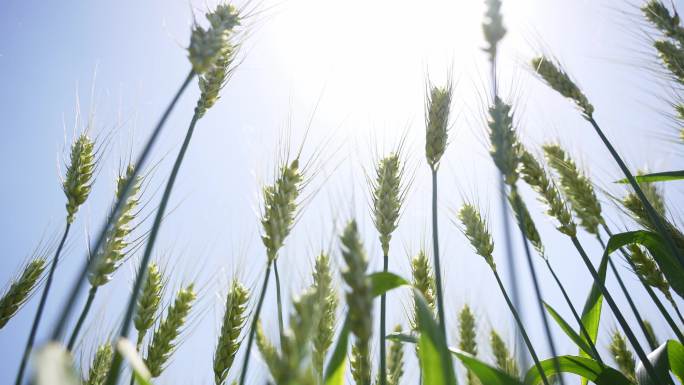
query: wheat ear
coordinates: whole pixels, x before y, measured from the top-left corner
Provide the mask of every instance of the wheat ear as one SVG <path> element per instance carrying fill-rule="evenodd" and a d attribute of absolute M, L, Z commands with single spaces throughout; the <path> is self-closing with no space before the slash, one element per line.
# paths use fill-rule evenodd
<path fill-rule="evenodd" d="M 113 355 L 112 344 L 107 342 L 99 346 L 94 356 L 89 370 L 87 379 L 83 383 L 86 385 L 104 385 L 107 375 L 107 371 L 109 368 Z"/>
<path fill-rule="evenodd" d="M 635 381 L 635 361 L 631 352 L 627 346 L 625 337 L 619 331 L 614 331 L 611 338 L 611 342 L 609 346 L 609 349 L 614 360 L 620 370 L 626 377 L 632 381 Z"/>
<path fill-rule="evenodd" d="M 218 341 L 214 354 L 213 367 L 216 385 L 224 385 L 228 372 L 232 366 L 236 354 L 239 349 L 241 342 L 240 337 L 245 324 L 247 313 L 247 303 L 249 299 L 249 290 L 238 281 L 234 280 L 227 294 L 226 299 L 225 311 Z"/>
<path fill-rule="evenodd" d="M 333 342 L 335 319 L 339 301 L 338 295 L 334 285 L 330 265 L 330 259 L 327 254 L 322 253 L 316 258 L 313 275 L 313 284 L 312 288 L 315 292 L 318 303 L 318 307 L 321 312 L 318 324 L 314 331 L 313 342 L 313 356 L 314 368 L 321 379 L 323 378 L 323 370 L 326 354 Z"/>
<path fill-rule="evenodd" d="M 474 315 L 467 304 L 458 312 L 459 349 L 474 356 L 478 355 L 477 338 L 476 329 L 477 327 Z M 470 385 L 480 385 L 480 382 L 478 378 L 472 371 L 468 370 L 467 373 L 467 383 Z"/>
<path fill-rule="evenodd" d="M 25 266 L 21 274 L 9 287 L 5 292 L 0 299 L 0 328 L 1 330 L 17 312 L 29 298 L 31 294 L 37 286 L 46 266 L 46 260 L 42 258 L 38 258 L 31 261 Z"/>
<path fill-rule="evenodd" d="M 520 371 L 514 355 L 513 355 L 505 342 L 495 330 L 491 330 L 490 339 L 490 345 L 492 352 L 497 367 L 515 378 L 520 378 Z"/>

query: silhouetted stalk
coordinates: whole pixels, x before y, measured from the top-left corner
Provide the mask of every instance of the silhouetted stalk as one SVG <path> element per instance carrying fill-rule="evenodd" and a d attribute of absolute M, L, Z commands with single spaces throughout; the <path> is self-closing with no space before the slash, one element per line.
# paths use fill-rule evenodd
<path fill-rule="evenodd" d="M 684 268 L 684 258 L 680 253 L 671 235 L 667 230 L 660 215 L 655 210 L 643 192 L 638 183 L 617 152 L 593 118 L 593 117 L 587 118 L 599 136 L 626 177 L 638 197 L 642 203 L 650 219 L 657 231 L 665 240 L 672 255 L 676 257 L 682 267 Z"/>
<path fill-rule="evenodd" d="M 516 309 L 513 305 L 497 272 L 495 269 L 492 269 L 497 282 L 509 308 L 514 317 L 515 320 L 526 345 L 527 349 L 532 357 L 534 363 L 542 378 L 544 385 L 550 385 L 549 381 L 540 362 L 536 352 L 530 340 L 522 322 Z"/>
<path fill-rule="evenodd" d="M 643 319 L 637 309 L 635 304 L 620 275 L 612 259 L 608 255 L 608 263 L 628 303 L 634 315 L 637 322 L 645 336 L 648 336 L 648 331 L 644 323 Z M 599 235 L 598 239 L 601 245 L 604 250 L 606 249 L 606 245 L 603 241 Z M 653 346 L 648 338 L 651 351 L 655 350 L 659 346 Z"/>
<path fill-rule="evenodd" d="M 58 262 L 61 253 L 69 233 L 72 224 L 67 221 L 63 235 L 53 258 L 47 278 L 31 328 L 29 336 L 25 346 L 20 365 L 15 382 L 15 385 L 21 385 L 31 351 L 32 351 L 40 321 L 42 317 L 56 269 Z"/>
<path fill-rule="evenodd" d="M 532 279 L 539 312 L 543 322 L 545 334 L 550 351 L 554 361 L 554 365 L 557 373 L 561 373 L 561 369 L 555 344 L 554 342 L 546 312 L 544 306 L 541 290 L 535 268 L 533 263 L 530 249 L 524 226 L 520 225 L 519 227 L 521 234 L 528 267 Z M 559 374 L 558 378 L 561 385 L 565 384 L 563 376 Z M 520 212 L 521 208 L 519 203 L 513 208 L 516 212 Z M 517 188 L 515 184 L 510 189 L 516 190 Z M 518 199 L 516 202 L 520 202 Z M 510 269 L 513 266 L 509 266 Z"/>
<path fill-rule="evenodd" d="M 545 261 L 549 271 L 557 284 L 576 321 L 578 322 L 580 330 L 581 335 L 585 338 L 597 361 L 602 365 L 604 364 L 602 359 L 593 341 L 580 316 L 569 297 L 564 287 L 550 264 L 549 260 L 545 258 Z"/>
<path fill-rule="evenodd" d="M 196 74 L 193 70 L 191 70 L 169 104 L 152 132 L 147 140 L 143 149 L 134 163 L 136 166 L 132 175 L 128 178 L 122 189 L 122 193 L 117 200 L 111 213 L 106 222 L 101 229 L 94 244 L 89 250 L 100 250 L 103 244 L 107 232 L 112 224 L 114 219 L 118 217 L 130 193 L 140 171 L 144 166 L 152 148 L 177 102 Z M 86 257 L 86 262 L 81 269 L 74 283 L 68 293 L 67 298 L 59 317 L 51 333 L 51 339 L 56 342 L 60 337 L 64 329 L 75 304 L 80 290 L 85 282 L 88 272 L 95 263 L 95 258 L 90 258 Z"/>
<path fill-rule="evenodd" d="M 83 309 L 75 326 L 67 345 L 67 350 L 71 351 L 74 345 L 78 335 L 83 325 L 85 320 L 94 300 L 98 287 L 93 285 L 89 291 L 88 296 Z"/>
<path fill-rule="evenodd" d="M 282 303 L 281 290 L 280 279 L 277 264 L 277 258 L 273 262 L 273 267 L 275 276 L 276 290 L 277 309 L 278 315 L 278 322 L 280 341 L 282 341 L 284 334 L 284 327 L 283 314 Z"/>
<path fill-rule="evenodd" d="M 269 280 L 271 268 L 271 264 L 269 260 L 266 270 L 260 294 L 251 324 L 245 354 L 243 359 L 243 363 L 240 375 L 240 385 L 244 385 L 248 368 L 252 346 L 260 314 Z"/>
<path fill-rule="evenodd" d="M 443 296 L 440 260 L 439 254 L 438 231 L 437 194 L 437 171 L 434 167 L 432 170 L 432 226 L 433 248 L 434 267 L 436 292 L 437 296 L 437 306 L 440 328 L 443 335 L 447 338 L 445 323 Z"/>
<path fill-rule="evenodd" d="M 128 337 L 133 316 L 138 297 L 147 273 L 148 266 L 155 243 L 162 223 L 166 208 L 182 163 L 194 131 L 199 116 L 195 113 L 190 123 L 184 140 L 177 156 L 163 194 L 151 229 L 148 238 L 144 253 L 139 265 L 138 271 L 132 292 L 130 296 L 119 335 L 123 339 Z M 116 351 L 109 371 L 106 385 L 116 385 L 120 373 L 120 369 L 122 362 L 122 358 L 118 351 Z M 128 180 L 135 179 L 133 177 Z"/>
<path fill-rule="evenodd" d="M 381 298 L 380 321 L 380 370 L 379 368 L 380 376 L 380 385 L 386 385 L 387 381 L 386 358 L 386 294 L 382 293 Z M 383 255 L 383 272 L 388 272 L 388 255 Z"/>
<path fill-rule="evenodd" d="M 648 376 L 657 382 L 672 384 L 672 380 L 667 375 L 665 380 L 658 375 L 639 342 L 617 305 L 601 280 L 598 274 L 576 236 L 571 236 L 571 240 L 578 251 L 586 266 L 593 278 L 595 283 L 599 288 L 626 336 L 630 342 L 638 357 L 647 372 Z"/>
<path fill-rule="evenodd" d="M 684 336 L 672 318 L 662 302 L 652 288 L 636 273 L 637 277 L 664 318 L 681 343 L 684 343 Z M 624 258 L 628 263 L 633 271 L 636 271 L 636 267 L 631 260 L 624 249 L 620 247 L 620 251 Z M 608 236 L 612 237 L 613 234 L 608 226 L 604 224 L 602 227 Z M 679 312 L 675 306 L 675 309 L 679 315 Z M 684 324 L 684 319 L 680 321 Z"/>

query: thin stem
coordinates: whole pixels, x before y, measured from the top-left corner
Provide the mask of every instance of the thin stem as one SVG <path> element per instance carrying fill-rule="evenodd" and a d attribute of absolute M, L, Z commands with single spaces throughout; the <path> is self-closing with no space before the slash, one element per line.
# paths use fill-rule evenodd
<path fill-rule="evenodd" d="M 119 336 L 126 339 L 128 336 L 138 296 L 140 292 L 145 279 L 150 258 L 162 223 L 166 208 L 170 199 L 171 193 L 185 155 L 189 146 L 198 118 L 197 114 L 194 114 L 189 126 L 184 140 L 177 156 L 160 202 L 152 227 L 149 233 L 148 239 L 144 253 L 139 265 L 138 271 L 132 292 L 129 299 Z M 122 360 L 121 356 L 117 350 L 112 361 L 106 385 L 115 385 L 118 379 Z"/>
<path fill-rule="evenodd" d="M 682 317 L 682 314 L 678 306 L 672 297 L 671 296 L 668 300 L 674 309 L 678 316 L 679 320 L 683 323 L 684 323 L 684 317 Z"/>
<path fill-rule="evenodd" d="M 542 319 L 549 348 L 554 361 L 554 365 L 557 373 L 561 373 L 561 369 L 560 364 L 557 358 L 558 356 L 556 348 L 543 302 L 541 290 L 535 268 L 533 262 L 529 245 L 525 232 L 525 228 L 522 224 L 519 227 L 521 234 L 528 267 L 532 279 L 539 312 Z M 563 376 L 559 374 L 558 378 L 561 385 L 565 384 Z M 522 209 L 519 203 L 514 208 L 515 211 L 519 213 Z M 516 185 L 510 187 L 515 191 L 516 189 Z M 522 214 L 518 216 L 522 218 Z M 519 200 L 515 202 L 521 202 Z"/>
<path fill-rule="evenodd" d="M 637 277 L 648 294 L 665 319 L 668 324 L 679 340 L 680 342 L 684 343 L 684 336 L 679 329 L 675 322 L 672 318 L 662 302 L 658 297 L 652 288 L 637 274 Z M 624 258 L 628 263 L 633 271 L 636 271 L 636 267 L 633 263 L 624 249 L 620 247 L 620 251 Z M 610 237 L 613 235 L 610 229 L 607 225 L 603 224 L 602 226 L 607 235 Z"/>
<path fill-rule="evenodd" d="M 528 350 L 533 359 L 534 363 L 542 378 L 544 385 L 550 385 L 550 383 L 541 364 L 534 348 L 527 334 L 523 324 L 515 307 L 514 307 L 496 270 L 492 269 L 497 282 L 503 295 L 510 310 L 513 315 Z"/>
<path fill-rule="evenodd" d="M 380 385 L 386 385 L 387 381 L 386 358 L 386 295 L 383 293 L 381 296 L 380 321 L 380 370 Z M 386 253 L 383 257 L 383 272 L 388 272 L 388 256 Z"/>
<path fill-rule="evenodd" d="M 590 347 L 594 356 L 598 362 L 602 365 L 604 365 L 603 361 L 594 343 L 579 314 L 574 306 L 571 301 L 564 287 L 550 264 L 549 260 L 545 259 L 546 264 L 550 272 L 562 293 L 562 294 L 572 313 L 579 325 L 580 331 L 582 335 L 586 340 Z"/>
<path fill-rule="evenodd" d="M 82 327 L 91 307 L 95 297 L 98 287 L 93 285 L 90 290 L 86 301 L 83 309 L 75 326 L 67 345 L 67 350 L 71 351 L 74 345 L 78 335 Z"/>
<path fill-rule="evenodd" d="M 658 233 L 665 239 L 671 254 L 677 258 L 682 267 L 684 267 L 684 258 L 680 253 L 669 231 L 667 231 L 662 218 L 655 210 L 644 194 L 638 183 L 617 152 L 602 131 L 593 117 L 589 117 L 589 121 L 592 125 L 599 136 L 628 180 L 644 207 Z"/>
<path fill-rule="evenodd" d="M 113 222 L 113 219 L 118 217 L 122 208 L 130 193 L 134 182 L 145 164 L 150 152 L 171 112 L 182 94 L 196 74 L 195 72 L 191 70 L 167 107 L 147 141 L 143 149 L 136 160 L 133 175 L 127 179 L 121 194 L 105 224 L 101 228 L 96 241 L 90 250 L 99 250 L 103 243 L 106 233 Z M 95 263 L 95 258 L 86 258 L 87 262 L 83 266 L 80 271 L 69 292 L 61 313 L 57 322 L 53 328 L 51 335 L 51 339 L 55 341 L 59 339 L 66 326 L 67 321 L 75 305 L 79 292 L 84 284 L 88 272 Z"/>
<path fill-rule="evenodd" d="M 15 382 L 15 385 L 21 385 L 30 353 L 33 348 L 33 346 L 40 322 L 47 300 L 60 255 L 61 253 L 69 233 L 71 227 L 71 223 L 67 222 L 63 235 L 53 258 L 47 278 L 31 328 L 29 336 L 25 346 L 20 365 Z"/>
<path fill-rule="evenodd" d="M 435 282 L 437 298 L 439 324 L 442 334 L 446 340 L 447 339 L 444 310 L 442 285 L 438 237 L 437 188 L 437 171 L 434 167 L 432 170 L 432 220 L 433 252 L 435 275 Z"/>
<path fill-rule="evenodd" d="M 606 288 L 576 236 L 572 236 L 571 239 L 574 245 L 577 249 L 586 266 L 593 278 L 595 283 L 599 288 L 617 320 L 620 325 L 642 364 L 653 381 L 671 384 L 672 382 L 669 377 L 664 381 L 654 368 L 629 325 L 620 311 L 613 298 Z"/>
<path fill-rule="evenodd" d="M 280 281 L 277 264 L 277 258 L 273 262 L 274 273 L 275 273 L 277 305 L 278 321 L 279 333 L 281 344 L 284 337 L 284 329 L 283 312 L 282 305 L 281 288 Z"/>
<path fill-rule="evenodd" d="M 249 336 L 248 338 L 246 351 L 244 356 L 242 368 L 240 376 L 240 380 L 239 384 L 244 385 L 250 359 L 250 355 L 257 326 L 266 291 L 268 284 L 271 269 L 271 265 L 270 260 L 267 265 L 263 283 L 262 286 L 261 291 L 253 319 L 251 324 Z"/>
<path fill-rule="evenodd" d="M 620 275 L 612 259 L 608 255 L 608 263 L 627 301 L 636 320 L 644 335 L 644 336 L 648 336 L 648 331 L 644 323 L 643 319 L 637 309 L 635 304 Z M 600 236 L 597 236 L 602 248 L 605 250 L 606 249 L 606 245 Z M 651 351 L 656 349 L 659 346 L 654 346 L 647 337 Z"/>

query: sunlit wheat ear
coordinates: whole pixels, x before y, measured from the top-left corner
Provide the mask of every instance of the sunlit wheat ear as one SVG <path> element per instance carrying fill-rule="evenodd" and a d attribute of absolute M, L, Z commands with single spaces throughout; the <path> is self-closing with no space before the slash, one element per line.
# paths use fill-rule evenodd
<path fill-rule="evenodd" d="M 461 310 L 458 315 L 459 343 L 459 349 L 476 357 L 478 352 L 476 331 L 477 327 L 474 315 L 467 303 Z M 467 371 L 467 383 L 470 385 L 476 385 L 480 384 L 479 380 L 471 371 Z"/>
<path fill-rule="evenodd" d="M 279 364 L 279 359 L 277 350 L 275 346 L 273 345 L 265 334 L 262 326 L 261 321 L 258 321 L 256 331 L 255 341 L 257 346 L 264 361 L 268 367 L 271 374 L 277 373 L 280 371 Z"/>
<path fill-rule="evenodd" d="M 226 297 L 226 306 L 220 333 L 213 360 L 213 367 L 216 385 L 221 385 L 225 383 L 228 372 L 234 362 L 235 356 L 240 347 L 241 341 L 240 337 L 244 326 L 247 315 L 247 303 L 249 299 L 249 290 L 236 280 L 233 281 Z"/>
<path fill-rule="evenodd" d="M 163 280 L 161 272 L 157 264 L 151 263 L 148 267 L 147 273 L 141 294 L 138 300 L 136 312 L 134 319 L 134 325 L 137 331 L 137 341 L 136 345 L 139 351 L 142 341 L 147 333 L 153 326 L 161 301 L 163 285 Z"/>
<path fill-rule="evenodd" d="M 647 320 L 643 320 L 643 323 L 646 330 L 646 336 L 645 334 L 648 344 L 649 342 L 649 346 L 660 346 L 660 343 L 654 331 L 652 324 Z"/>
<path fill-rule="evenodd" d="M 427 256 L 423 250 L 420 250 L 416 256 L 412 258 L 411 263 L 413 282 L 413 286 L 422 294 L 430 308 L 434 311 L 436 306 L 435 299 L 435 295 L 436 291 L 435 286 L 435 279 Z"/>
<path fill-rule="evenodd" d="M 96 167 L 95 143 L 84 133 L 79 136 L 71 146 L 70 160 L 62 186 L 67 199 L 66 207 L 67 213 L 67 222 L 72 224 L 79 208 L 87 199 L 91 191 L 93 174 Z"/>
<path fill-rule="evenodd" d="M 402 205 L 404 198 L 404 187 L 402 183 L 402 177 L 404 173 L 404 168 L 399 153 L 393 153 L 379 161 L 376 167 L 376 174 L 375 179 L 371 181 L 371 185 L 373 198 L 373 205 L 372 210 L 374 218 L 374 223 L 380 236 L 380 241 L 384 256 L 388 255 L 389 249 L 389 244 L 393 233 L 397 227 Z"/>
<path fill-rule="evenodd" d="M 602 216 L 602 209 L 591 181 L 581 173 L 576 164 L 558 144 L 545 144 L 543 148 L 546 158 L 550 166 L 557 172 L 560 177 L 560 185 L 572 208 L 584 229 L 591 234 L 598 235 L 599 225 L 604 224 L 604 220 Z"/>
<path fill-rule="evenodd" d="M 342 254 L 347 266 L 341 274 L 349 289 L 346 293 L 346 299 L 349 310 L 349 321 L 350 329 L 355 337 L 353 351 L 357 352 L 352 364 L 352 372 L 357 385 L 369 385 L 371 381 L 370 342 L 372 331 L 372 305 L 373 301 L 371 284 L 366 274 L 368 265 L 367 258 L 358 231 L 356 222 L 352 220 L 348 223 L 341 236 Z"/>
<path fill-rule="evenodd" d="M 505 342 L 495 330 L 492 330 L 490 337 L 490 345 L 495 362 L 497 367 L 515 378 L 520 378 L 520 371 L 516 360 Z"/>
<path fill-rule="evenodd" d="M 426 102 L 426 146 L 425 148 L 427 161 L 432 170 L 436 170 L 445 151 L 448 141 L 448 133 L 450 113 L 452 97 L 452 87 L 450 83 L 443 87 L 431 86 Z"/>
<path fill-rule="evenodd" d="M 387 361 L 387 381 L 388 385 L 399 385 L 404 372 L 404 354 L 403 343 L 399 341 L 391 341 Z M 402 331 L 401 325 L 395 325 L 394 332 L 398 333 Z"/>
<path fill-rule="evenodd" d="M 289 234 L 296 216 L 298 205 L 297 200 L 300 194 L 303 180 L 303 176 L 300 171 L 299 166 L 299 160 L 295 159 L 288 165 L 283 165 L 280 170 L 274 185 L 267 186 L 263 188 L 264 210 L 262 216 L 261 222 L 263 229 L 262 241 L 266 248 L 269 262 L 274 261 L 277 257 L 278 252 L 283 245 L 285 239 Z"/>
<path fill-rule="evenodd" d="M 333 341 L 336 313 L 339 302 L 338 294 L 334 285 L 330 265 L 330 259 L 327 254 L 322 253 L 316 258 L 313 276 L 313 289 L 316 294 L 316 299 L 318 303 L 318 307 L 321 313 L 319 319 L 318 324 L 314 331 L 313 342 L 313 356 L 314 368 L 320 376 L 323 374 L 323 369 L 326 355 Z"/>
<path fill-rule="evenodd" d="M 205 14 L 210 23 L 210 27 L 206 29 L 198 25 L 194 25 L 191 35 L 190 44 L 188 48 L 188 58 L 192 65 L 194 72 L 201 75 L 212 69 L 217 63 L 220 57 L 225 54 L 226 47 L 229 46 L 228 41 L 234 28 L 240 24 L 240 16 L 237 10 L 233 5 L 221 4 L 213 11 Z"/>
<path fill-rule="evenodd" d="M 545 259 L 547 258 L 543 244 L 535 224 L 531 217 L 526 205 L 518 193 L 517 189 L 511 189 L 507 197 L 519 227 L 524 230 L 525 236 L 530 242 L 541 257 Z"/>
<path fill-rule="evenodd" d="M 557 220 L 560 225 L 556 228 L 562 233 L 572 237 L 576 235 L 576 226 L 573 220 L 570 212 L 557 189 L 542 166 L 532 154 L 525 150 L 521 150 L 521 173 L 523 178 L 528 185 L 539 194 L 541 200 L 547 207 L 546 213 Z"/>
<path fill-rule="evenodd" d="M 89 370 L 87 379 L 83 383 L 86 385 L 104 385 L 107 377 L 109 367 L 111 363 L 113 355 L 113 351 L 111 343 L 105 343 L 99 346 L 94 356 Z"/>
<path fill-rule="evenodd" d="M 628 247 L 629 251 L 627 255 L 634 267 L 636 274 L 648 285 L 661 291 L 666 298 L 671 302 L 673 301 L 670 291 L 670 286 L 654 259 L 645 253 L 639 246 L 633 244 Z"/>
<path fill-rule="evenodd" d="M 635 379 L 635 361 L 633 356 L 626 343 L 626 338 L 617 330 L 613 332 L 609 349 L 615 363 L 623 374 L 633 382 Z"/>
<path fill-rule="evenodd" d="M 147 356 L 145 362 L 153 378 L 160 376 L 169 358 L 176 347 L 176 341 L 186 320 L 196 296 L 194 289 L 194 284 L 188 286 L 178 291 L 174 302 L 168 309 L 166 317 L 162 320 L 155 331 L 150 344 L 147 350 Z"/>
<path fill-rule="evenodd" d="M 641 7 L 642 12 L 648 21 L 649 21 L 661 32 L 668 37 L 677 40 L 680 44 L 684 44 L 684 29 L 680 25 L 680 19 L 675 9 L 674 14 L 671 14 L 669 10 L 661 1 L 655 0 L 649 1 Z"/>
<path fill-rule="evenodd" d="M 631 213 L 636 222 L 649 229 L 653 229 L 655 227 L 642 202 L 634 192 L 630 192 L 623 198 L 622 202 L 623 206 Z M 651 204 L 658 215 L 664 218 L 666 213 L 666 211 L 664 199 L 660 190 L 655 183 L 643 182 L 639 184 L 644 194 Z"/>
<path fill-rule="evenodd" d="M 483 24 L 483 32 L 488 45 L 484 50 L 489 54 L 491 61 L 496 57 L 498 43 L 506 35 L 506 30 L 503 24 L 501 12 L 501 0 L 485 0 L 487 7 L 485 15 L 485 20 Z"/>
<path fill-rule="evenodd" d="M 478 255 L 483 257 L 492 270 L 496 270 L 496 266 L 493 257 L 494 244 L 487 223 L 482 217 L 479 211 L 471 204 L 465 204 L 460 210 L 458 215 L 463 227 L 463 231 Z"/>
<path fill-rule="evenodd" d="M 663 64 L 671 73 L 676 81 L 684 85 L 684 49 L 667 40 L 654 41 L 654 46 L 658 52 L 658 55 Z"/>
<path fill-rule="evenodd" d="M 103 285 L 110 281 L 114 272 L 116 271 L 128 253 L 128 248 L 129 244 L 126 238 L 132 230 L 132 224 L 137 213 L 136 211 L 139 201 L 139 193 L 141 189 L 142 181 L 142 177 L 136 177 L 129 194 L 120 211 L 118 216 L 114 219 L 112 227 L 108 230 L 103 247 L 94 255 L 95 261 L 88 277 L 90 282 L 93 287 L 98 287 Z M 120 175 L 117 180 L 116 198 L 119 199 L 128 180 L 134 173 L 135 169 L 133 165 L 128 165 L 125 175 Z"/>
<path fill-rule="evenodd" d="M 31 294 L 36 287 L 42 274 L 45 270 L 47 261 L 43 258 L 37 258 L 28 263 L 25 267 L 21 275 L 13 282 L 0 299 L 0 329 L 2 329 L 28 299 Z"/>
<path fill-rule="evenodd" d="M 585 118 L 589 119 L 593 116 L 594 108 L 587 98 L 577 86 L 563 70 L 559 69 L 557 65 L 547 58 L 542 56 L 532 59 L 532 67 L 546 82 L 551 88 L 558 92 L 563 96 L 569 98 L 574 101 L 583 114 Z"/>
<path fill-rule="evenodd" d="M 518 178 L 517 170 L 520 159 L 518 139 L 513 124 L 513 118 L 510 105 L 505 103 L 501 99 L 496 98 L 493 105 L 489 109 L 489 118 L 487 124 L 489 129 L 490 149 L 490 154 L 495 164 L 503 176 L 505 183 L 512 186 L 517 182 Z"/>

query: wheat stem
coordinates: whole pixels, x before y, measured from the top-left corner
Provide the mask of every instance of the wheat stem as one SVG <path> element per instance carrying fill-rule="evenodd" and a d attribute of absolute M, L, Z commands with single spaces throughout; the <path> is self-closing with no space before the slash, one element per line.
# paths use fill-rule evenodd
<path fill-rule="evenodd" d="M 275 274 L 276 293 L 277 307 L 278 319 L 279 335 L 281 343 L 282 343 L 284 336 L 285 331 L 284 330 L 283 312 L 282 303 L 281 290 L 280 279 L 277 264 L 277 258 L 273 261 L 274 276 Z"/>
<path fill-rule="evenodd" d="M 645 336 L 648 336 L 648 332 L 643 320 L 643 319 L 637 309 L 635 304 L 620 275 L 612 259 L 608 255 L 608 263 L 629 305 L 633 313 L 638 324 Z M 600 236 L 597 236 L 602 249 L 606 250 L 606 244 Z M 650 346 L 651 351 L 655 350 L 659 346 L 654 346 L 649 343 L 652 341 L 648 341 Z"/>
<path fill-rule="evenodd" d="M 177 156 L 168 180 L 155 217 L 154 222 L 148 236 L 146 247 L 138 269 L 138 273 L 127 306 L 119 336 L 122 338 L 127 338 L 129 333 L 138 296 L 146 276 L 148 266 L 154 245 L 157 238 L 168 202 L 176 179 L 194 131 L 198 118 L 196 113 L 191 121 L 184 140 L 179 152 Z M 112 362 L 108 378 L 107 385 L 115 385 L 120 373 L 120 367 L 122 363 L 122 356 L 117 352 Z"/>
<path fill-rule="evenodd" d="M 39 303 L 31 328 L 28 339 L 26 343 L 19 369 L 15 381 L 15 385 L 21 385 L 31 351 L 33 347 L 40 322 L 47 300 L 59 258 L 69 233 L 71 227 L 71 223 L 67 222 L 64 232 L 54 256 Z"/>
<path fill-rule="evenodd" d="M 519 228 L 521 233 L 527 264 L 532 280 L 538 307 L 543 323 L 548 345 L 551 352 L 552 357 L 554 357 L 554 365 L 557 372 L 561 373 L 561 369 L 559 361 L 555 358 L 559 356 L 558 355 L 551 331 L 546 311 L 545 310 L 541 290 L 535 268 L 533 263 L 528 240 L 526 235 L 525 226 L 520 225 Z M 522 209 L 520 206 L 522 200 L 515 200 L 516 204 L 515 211 L 519 213 Z M 558 376 L 558 378 L 561 385 L 565 385 L 564 379 L 562 375 Z M 516 196 L 517 194 L 517 188 L 514 183 L 511 188 Z"/>
<path fill-rule="evenodd" d="M 90 288 L 87 299 L 77 322 L 73 330 L 67 345 L 67 350 L 71 351 L 75 343 L 77 337 L 83 325 L 85 320 L 94 300 L 96 293 L 98 289 L 98 286 L 91 286 L 91 290 Z"/>
<path fill-rule="evenodd" d="M 173 109 L 183 93 L 197 73 L 191 70 L 169 104 L 152 132 L 148 138 L 143 149 L 134 163 L 136 166 L 132 176 L 127 180 L 120 196 L 117 200 L 115 205 L 106 222 L 102 227 L 91 250 L 99 250 L 102 246 L 107 232 L 120 213 L 134 185 L 140 170 L 145 164 L 153 146 L 156 141 Z M 76 303 L 77 295 L 85 282 L 88 273 L 96 261 L 92 258 L 87 258 L 87 262 L 82 267 L 77 277 L 69 291 L 67 298 L 57 322 L 52 330 L 51 339 L 54 341 L 58 340 L 64 329 L 75 304 Z"/>
<path fill-rule="evenodd" d="M 260 314 L 268 284 L 272 262 L 269 258 L 267 265 L 263 282 L 256 309 L 255 310 L 251 324 L 247 344 L 240 376 L 239 385 L 245 385 L 246 376 L 250 359 L 251 350 Z"/>
<path fill-rule="evenodd" d="M 612 296 L 606 288 L 604 283 L 601 280 L 598 274 L 576 236 L 572 236 L 571 239 L 573 244 L 577 249 L 586 266 L 593 278 L 596 285 L 597 285 L 617 320 L 638 356 L 648 374 L 654 380 L 663 381 L 662 383 L 672 384 L 672 380 L 668 378 L 664 381 L 654 368 L 633 332 L 619 309 Z"/>
<path fill-rule="evenodd" d="M 643 191 L 634 177 L 627 167 L 624 162 L 594 119 L 590 116 L 589 121 L 612 156 L 625 176 L 644 206 L 648 215 L 656 228 L 658 233 L 665 239 L 670 253 L 677 258 L 680 264 L 684 267 L 684 257 L 680 254 L 670 233 L 666 229 L 662 219 L 657 213 L 652 205 L 646 197 Z"/>
<path fill-rule="evenodd" d="M 546 264 L 551 274 L 558 286 L 575 319 L 578 322 L 581 334 L 585 338 L 597 361 L 603 366 L 603 361 L 594 343 L 579 314 L 574 306 L 565 289 L 551 265 L 548 259 L 545 259 Z"/>
<path fill-rule="evenodd" d="M 441 271 L 439 252 L 438 227 L 437 195 L 437 171 L 434 167 L 432 170 L 432 226 L 433 248 L 433 252 L 434 268 L 438 315 L 439 319 L 439 325 L 443 335 L 447 338 L 445 323 L 445 316 L 442 286 Z"/>
<path fill-rule="evenodd" d="M 680 341 L 680 342 L 684 343 L 684 336 L 672 318 L 669 313 L 665 308 L 661 300 L 657 296 L 653 289 L 645 282 L 641 276 L 637 274 L 637 277 L 648 294 L 665 319 L 668 324 L 675 334 Z M 629 264 L 631 269 L 635 271 L 636 267 L 627 254 L 624 249 L 620 248 L 620 250 L 624 258 Z M 601 226 L 609 237 L 612 237 L 613 235 L 609 227 L 605 224 Z M 684 319 L 682 322 L 684 323 Z"/>
<path fill-rule="evenodd" d="M 380 385 L 387 385 L 386 352 L 386 295 L 382 293 L 381 297 L 380 320 L 380 366 L 379 372 L 380 382 L 379 380 Z M 383 272 L 388 272 L 388 255 L 385 253 L 383 256 Z"/>
<path fill-rule="evenodd" d="M 547 377 L 543 368 L 540 363 L 539 359 L 526 331 L 518 313 L 516 309 L 513 305 L 497 272 L 496 269 L 492 269 L 494 276 L 510 310 L 513 315 L 528 350 L 533 359 L 534 363 L 542 378 L 544 385 L 550 385 L 549 379 Z"/>

